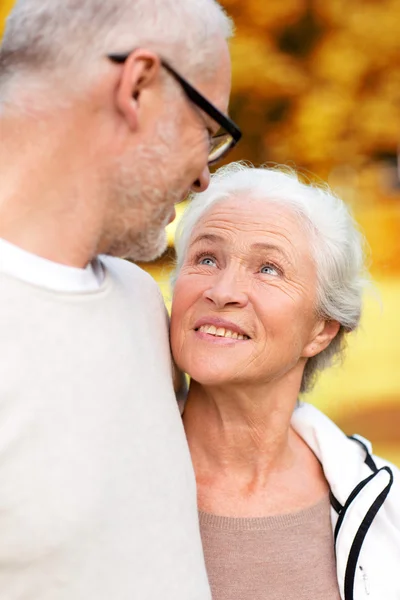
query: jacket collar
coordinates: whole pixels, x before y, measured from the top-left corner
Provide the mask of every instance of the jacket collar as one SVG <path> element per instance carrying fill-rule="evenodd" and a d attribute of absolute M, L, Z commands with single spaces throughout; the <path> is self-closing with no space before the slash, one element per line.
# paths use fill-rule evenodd
<path fill-rule="evenodd" d="M 340 503 L 344 504 L 350 493 L 359 482 L 372 473 L 365 463 L 367 454 L 363 446 L 350 439 L 325 415 L 308 403 L 301 402 L 294 412 L 291 421 L 292 426 L 314 453 L 321 464 L 326 478 L 333 494 Z M 372 451 L 369 442 L 363 439 L 363 443 L 367 446 L 368 451 Z"/>

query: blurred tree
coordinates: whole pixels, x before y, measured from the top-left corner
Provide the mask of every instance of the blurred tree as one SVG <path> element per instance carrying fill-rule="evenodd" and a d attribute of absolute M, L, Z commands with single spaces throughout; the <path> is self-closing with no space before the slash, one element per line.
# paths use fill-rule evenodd
<path fill-rule="evenodd" d="M 232 114 L 244 130 L 244 139 L 229 159 L 248 159 L 257 164 L 268 162 L 292 164 L 307 172 L 329 181 L 344 198 L 352 204 L 370 242 L 373 258 L 372 269 L 382 274 L 400 270 L 400 200 L 399 179 L 395 168 L 400 139 L 400 0 L 270 0 L 264 3 L 257 0 L 222 0 L 222 4 L 233 17 L 237 26 L 236 36 L 232 42 L 233 76 Z"/>
<path fill-rule="evenodd" d="M 236 156 L 242 155 L 258 163 L 268 161 L 286 162 L 292 161 L 326 178 L 336 165 L 344 163 L 359 167 L 382 153 L 395 156 L 400 136 L 400 0 L 271 0 L 267 2 L 256 0 L 221 0 L 237 24 L 237 35 L 232 44 L 234 86 L 232 113 L 242 125 L 248 139 L 238 148 Z"/>

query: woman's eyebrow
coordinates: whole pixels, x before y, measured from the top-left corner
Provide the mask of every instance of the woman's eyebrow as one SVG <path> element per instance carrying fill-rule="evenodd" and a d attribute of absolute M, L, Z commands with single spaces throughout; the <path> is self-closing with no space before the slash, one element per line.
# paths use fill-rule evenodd
<path fill-rule="evenodd" d="M 251 245 L 251 249 L 254 250 L 261 250 L 272 251 L 270 250 L 276 251 L 282 255 L 286 261 L 291 262 L 292 262 L 290 256 L 286 253 L 284 249 L 279 246 L 272 244 L 260 242 L 256 242 Z"/>
<path fill-rule="evenodd" d="M 290 256 L 286 253 L 284 249 L 277 245 L 264 242 L 256 242 L 251 245 L 251 250 L 266 251 L 275 251 L 282 255 L 284 259 L 288 262 L 292 262 Z M 226 242 L 225 238 L 221 235 L 209 233 L 202 233 L 195 237 L 194 240 L 190 243 L 190 247 L 201 242 L 205 241 L 216 244 L 216 243 L 225 244 Z"/>
<path fill-rule="evenodd" d="M 203 233 L 205 234 L 200 234 L 197 236 L 195 238 L 190 244 L 190 246 L 192 246 L 200 242 L 207 241 L 213 243 L 224 243 L 225 239 L 221 236 L 216 234 L 209 234 Z"/>

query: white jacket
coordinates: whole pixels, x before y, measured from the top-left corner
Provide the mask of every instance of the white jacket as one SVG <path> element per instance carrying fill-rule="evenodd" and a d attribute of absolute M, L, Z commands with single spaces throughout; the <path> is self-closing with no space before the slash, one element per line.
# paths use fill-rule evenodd
<path fill-rule="evenodd" d="M 400 472 L 397 467 L 373 455 L 370 443 L 360 436 L 347 437 L 331 420 L 311 405 L 302 402 L 294 412 L 292 419 L 292 426 L 313 451 L 321 463 L 331 491 L 331 513 L 335 542 L 339 588 L 342 600 L 400 600 Z"/>

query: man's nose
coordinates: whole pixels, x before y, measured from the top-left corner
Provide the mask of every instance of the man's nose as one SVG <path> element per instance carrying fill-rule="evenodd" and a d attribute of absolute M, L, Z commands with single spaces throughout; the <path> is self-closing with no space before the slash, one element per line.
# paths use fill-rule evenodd
<path fill-rule="evenodd" d="M 210 182 L 210 174 L 208 166 L 206 166 L 203 170 L 199 177 L 196 181 L 194 181 L 191 187 L 191 191 L 197 193 L 205 191 L 208 187 Z"/>

